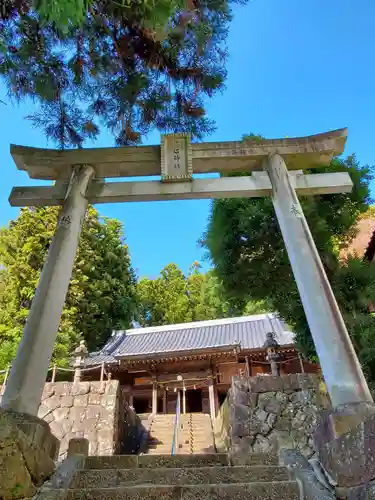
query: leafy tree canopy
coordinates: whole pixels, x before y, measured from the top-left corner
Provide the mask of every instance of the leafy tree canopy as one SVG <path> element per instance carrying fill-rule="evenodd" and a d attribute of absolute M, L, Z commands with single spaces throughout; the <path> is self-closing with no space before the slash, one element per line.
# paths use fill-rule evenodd
<path fill-rule="evenodd" d="M 156 279 L 142 278 L 138 284 L 139 321 L 142 326 L 153 326 L 207 320 L 244 314 L 254 314 L 268 311 L 265 304 L 261 301 L 249 304 L 241 300 L 226 300 L 221 284 L 212 271 L 201 273 L 197 263 L 193 263 L 187 277 L 176 264 L 171 263 L 164 268 Z"/>
<path fill-rule="evenodd" d="M 316 355 L 313 344 L 272 203 L 271 198 L 227 199 L 214 201 L 206 233 L 202 243 L 207 249 L 214 265 L 216 274 L 222 282 L 227 294 L 237 299 L 253 301 L 264 300 L 280 313 L 284 320 L 296 329 L 298 343 L 304 353 L 313 359 Z M 369 195 L 369 183 L 372 178 L 370 167 L 360 165 L 354 155 L 343 159 L 335 158 L 329 166 L 317 169 L 313 172 L 349 172 L 355 187 L 350 194 L 324 195 L 300 198 L 302 206 L 324 266 L 360 359 L 368 376 L 375 380 L 374 318 L 368 313 L 368 304 L 375 299 L 375 267 L 364 260 L 354 256 L 344 261 L 340 258 L 340 251 L 347 246 L 355 234 L 357 219 L 368 210 L 371 201 Z"/>
<path fill-rule="evenodd" d="M 119 221 L 100 217 L 95 209 L 90 207 L 87 213 L 74 266 L 73 273 L 61 321 L 53 359 L 60 364 L 65 364 L 73 349 L 81 338 L 85 339 L 90 350 L 95 350 L 106 342 L 113 328 L 128 328 L 135 313 L 135 279 L 130 263 L 128 249 L 123 240 L 122 227 Z M 32 301 L 46 255 L 57 223 L 58 210 L 55 206 L 46 208 L 22 209 L 17 219 L 1 230 L 0 237 L 0 263 L 2 267 L 0 279 L 0 369 L 5 367 L 14 357 Z"/>
<path fill-rule="evenodd" d="M 85 140 L 96 138 L 102 125 L 114 135 L 116 144 L 120 146 L 140 143 L 142 135 L 154 128 L 164 132 L 188 132 L 198 139 L 213 130 L 214 124 L 205 116 L 204 99 L 211 96 L 222 87 L 225 76 L 226 49 L 224 44 L 231 15 L 231 4 L 237 0 L 161 0 L 156 2 L 149 0 L 35 0 L 8 0 L 0 22 L 0 73 L 7 86 L 10 96 L 20 101 L 31 97 L 39 106 L 38 111 L 27 117 L 61 148 L 82 147 Z M 83 12 L 78 24 L 67 20 L 75 17 L 72 12 Z"/>

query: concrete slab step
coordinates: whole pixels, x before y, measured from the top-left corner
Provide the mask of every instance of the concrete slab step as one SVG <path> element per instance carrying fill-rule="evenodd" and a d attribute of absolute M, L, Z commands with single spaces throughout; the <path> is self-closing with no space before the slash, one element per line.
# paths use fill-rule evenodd
<path fill-rule="evenodd" d="M 132 486 L 146 484 L 171 485 L 218 484 L 257 482 L 288 481 L 289 477 L 287 469 L 281 466 L 256 466 L 248 467 L 236 466 L 232 467 L 224 466 L 218 467 L 186 468 L 130 469 L 90 470 L 81 470 L 76 473 L 70 486 L 72 489 L 85 488 L 102 488 L 122 486 Z"/>
<path fill-rule="evenodd" d="M 208 500 L 247 500 L 300 500 L 300 493 L 299 488 L 296 482 L 286 481 L 276 481 L 267 483 L 261 482 L 257 482 L 246 484 L 193 485 L 186 485 L 178 487 L 174 486 L 156 485 L 142 485 L 126 487 L 85 489 L 79 490 L 67 490 L 66 500 L 119 500 L 142 499 L 183 500 L 203 499 Z"/>
<path fill-rule="evenodd" d="M 228 455 L 226 454 L 212 453 L 214 454 L 198 454 L 194 455 L 186 454 L 182 454 L 171 456 L 129 455 L 95 456 L 87 457 L 85 464 L 85 469 L 112 469 L 147 468 L 170 467 L 174 468 L 214 466 L 225 465 L 230 465 Z"/>

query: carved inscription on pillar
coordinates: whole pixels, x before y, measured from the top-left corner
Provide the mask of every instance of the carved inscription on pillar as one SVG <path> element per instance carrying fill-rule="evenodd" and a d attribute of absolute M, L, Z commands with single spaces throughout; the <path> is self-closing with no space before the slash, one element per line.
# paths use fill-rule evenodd
<path fill-rule="evenodd" d="M 192 153 L 190 140 L 190 136 L 187 134 L 169 134 L 162 136 L 161 142 L 161 180 L 164 182 L 173 182 L 187 180 L 192 180 Z"/>
<path fill-rule="evenodd" d="M 60 217 L 58 225 L 61 226 L 68 228 L 70 227 L 72 220 L 72 216 L 70 215 L 64 215 Z"/>

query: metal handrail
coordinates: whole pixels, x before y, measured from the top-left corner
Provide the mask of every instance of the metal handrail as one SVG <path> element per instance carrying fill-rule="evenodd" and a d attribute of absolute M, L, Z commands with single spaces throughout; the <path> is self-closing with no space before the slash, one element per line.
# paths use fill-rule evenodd
<path fill-rule="evenodd" d="M 180 422 L 181 407 L 179 406 L 181 405 L 180 398 L 180 391 L 178 391 L 177 394 L 176 410 L 174 427 L 172 444 L 171 455 L 175 455 L 178 451 L 178 438 Z"/>

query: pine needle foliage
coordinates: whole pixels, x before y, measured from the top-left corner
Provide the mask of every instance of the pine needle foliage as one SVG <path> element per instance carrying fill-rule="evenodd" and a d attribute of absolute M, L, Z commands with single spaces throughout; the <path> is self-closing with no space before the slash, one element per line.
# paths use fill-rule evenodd
<path fill-rule="evenodd" d="M 226 73 L 225 69 L 226 53 L 225 41 L 231 16 L 232 3 L 242 0 L 100 0 L 95 1 L 85 0 L 39 0 L 34 2 L 27 0 L 9 0 L 0 15 L 0 75 L 7 85 L 9 97 L 17 100 L 32 99 L 38 104 L 38 110 L 28 118 L 61 148 L 82 147 L 87 139 L 94 139 L 103 127 L 109 130 L 118 146 L 139 144 L 143 136 L 153 129 L 163 132 L 189 132 L 197 139 L 214 130 L 214 124 L 205 114 L 205 101 L 222 88 Z"/>

